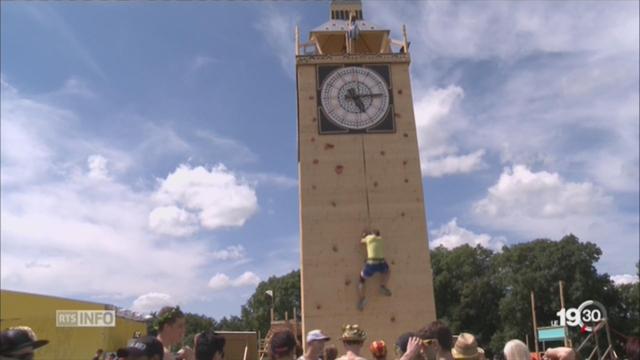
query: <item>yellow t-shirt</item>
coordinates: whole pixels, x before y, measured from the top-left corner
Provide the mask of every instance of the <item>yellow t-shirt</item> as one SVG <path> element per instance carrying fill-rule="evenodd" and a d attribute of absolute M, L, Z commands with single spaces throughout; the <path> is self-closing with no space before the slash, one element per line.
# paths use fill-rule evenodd
<path fill-rule="evenodd" d="M 367 259 L 384 259 L 383 250 L 383 241 L 381 237 L 372 234 L 368 235 L 361 240 L 361 242 L 366 244 L 367 248 Z"/>

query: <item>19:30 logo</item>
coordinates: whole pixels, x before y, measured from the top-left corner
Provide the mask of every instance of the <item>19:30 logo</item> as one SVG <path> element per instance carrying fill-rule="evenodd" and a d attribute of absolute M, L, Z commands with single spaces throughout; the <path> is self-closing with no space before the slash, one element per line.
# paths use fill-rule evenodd
<path fill-rule="evenodd" d="M 589 300 L 582 303 L 576 310 L 576 308 L 562 309 L 555 314 L 560 318 L 560 325 L 563 326 L 580 327 L 581 332 L 592 332 L 595 327 L 599 323 L 607 319 L 607 315 L 606 310 L 602 304 L 596 301 Z"/>

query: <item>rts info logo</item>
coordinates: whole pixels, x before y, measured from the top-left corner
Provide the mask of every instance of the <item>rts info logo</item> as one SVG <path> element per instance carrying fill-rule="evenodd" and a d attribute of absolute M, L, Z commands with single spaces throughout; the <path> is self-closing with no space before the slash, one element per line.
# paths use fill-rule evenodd
<path fill-rule="evenodd" d="M 577 309 L 575 308 L 563 309 L 555 314 L 560 318 L 560 325 L 563 326 L 580 327 L 581 333 L 592 332 L 599 322 L 606 320 L 607 316 L 606 310 L 602 304 L 596 301 L 589 300 L 582 303 Z"/>

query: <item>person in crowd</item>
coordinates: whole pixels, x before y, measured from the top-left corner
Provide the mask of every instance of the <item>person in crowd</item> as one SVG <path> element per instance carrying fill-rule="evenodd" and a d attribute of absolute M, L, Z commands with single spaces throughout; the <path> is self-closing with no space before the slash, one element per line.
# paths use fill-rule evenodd
<path fill-rule="evenodd" d="M 458 337 L 453 348 L 452 348 L 451 352 L 453 359 L 458 360 L 484 360 L 484 350 L 478 346 L 474 335 L 467 333 L 461 333 Z"/>
<path fill-rule="evenodd" d="M 324 352 L 324 360 L 334 360 L 336 359 L 338 355 L 338 351 L 336 346 L 334 345 L 329 345 L 325 347 Z"/>
<path fill-rule="evenodd" d="M 375 340 L 370 344 L 369 349 L 372 355 L 375 360 L 386 360 L 387 356 L 387 348 L 385 342 L 382 340 Z"/>
<path fill-rule="evenodd" d="M 306 351 L 303 355 L 298 358 L 298 360 L 316 360 L 320 359 L 323 354 L 324 349 L 326 342 L 330 340 L 330 337 L 325 334 L 320 330 L 316 329 L 308 332 L 306 339 Z"/>
<path fill-rule="evenodd" d="M 165 354 L 164 347 L 160 340 L 152 336 L 146 336 L 135 339 L 127 349 L 127 360 L 163 360 Z"/>
<path fill-rule="evenodd" d="M 548 360 L 576 360 L 577 358 L 575 351 L 571 348 L 567 347 L 558 347 L 556 348 L 550 348 L 546 350 L 543 356 L 543 359 Z"/>
<path fill-rule="evenodd" d="M 283 330 L 274 333 L 271 338 L 269 348 L 270 360 L 284 360 L 295 359 L 295 354 L 297 343 L 295 338 L 293 334 L 290 330 Z"/>
<path fill-rule="evenodd" d="M 49 340 L 38 340 L 36 334 L 31 328 L 24 326 L 20 326 L 10 328 L 0 333 L 0 358 L 5 359 L 11 359 L 32 360 L 35 356 L 35 350 L 49 343 Z"/>
<path fill-rule="evenodd" d="M 195 358 L 197 360 L 222 360 L 224 357 L 224 348 L 226 341 L 224 337 L 212 331 L 204 332 L 196 334 L 194 338 Z"/>
<path fill-rule="evenodd" d="M 629 337 L 627 340 L 625 348 L 625 352 L 629 360 L 640 360 L 640 338 L 634 337 Z"/>
<path fill-rule="evenodd" d="M 365 331 L 359 328 L 358 324 L 348 324 L 343 327 L 343 333 L 340 339 L 342 342 L 345 349 L 345 354 L 336 360 L 366 360 L 360 356 L 360 352 L 365 341 L 367 336 Z"/>
<path fill-rule="evenodd" d="M 114 353 L 110 353 L 107 355 L 107 359 L 110 360 L 116 360 L 116 354 Z"/>
<path fill-rule="evenodd" d="M 116 350 L 117 359 L 120 360 L 127 360 L 128 354 L 127 348 L 120 348 Z"/>
<path fill-rule="evenodd" d="M 165 353 L 163 360 L 177 360 L 182 359 L 189 360 L 193 360 L 194 358 L 192 349 L 185 347 L 178 352 L 178 357 L 171 352 L 171 348 L 175 345 L 179 344 L 184 338 L 186 329 L 186 322 L 184 314 L 177 305 L 176 307 L 165 306 L 158 312 L 156 322 L 156 328 L 158 332 L 157 339 L 162 343 Z"/>
<path fill-rule="evenodd" d="M 399 360 L 424 360 L 423 351 L 424 347 L 423 342 L 425 341 L 416 336 L 411 336 L 407 338 L 405 343 L 403 339 L 404 345 L 404 350 L 405 350 Z M 400 346 L 400 352 L 402 349 Z"/>
<path fill-rule="evenodd" d="M 100 348 L 98 349 L 97 349 L 95 354 L 92 360 L 101 360 L 103 356 L 104 350 Z"/>
<path fill-rule="evenodd" d="M 411 337 L 415 337 L 417 335 L 413 332 L 406 332 L 402 334 L 401 334 L 396 341 L 394 347 L 394 351 L 397 358 L 401 357 L 405 352 L 406 354 L 408 342 Z"/>
<path fill-rule="evenodd" d="M 453 337 L 451 331 L 443 322 L 437 320 L 422 328 L 417 332 L 417 336 L 424 340 L 436 340 L 434 341 L 428 341 L 424 343 L 425 347 L 423 350 L 429 358 L 440 360 L 454 360 L 451 351 L 453 343 Z"/>
<path fill-rule="evenodd" d="M 367 231 L 363 232 L 360 243 L 366 245 L 367 259 L 363 268 L 360 274 L 360 279 L 358 285 L 358 292 L 359 298 L 357 306 L 361 312 L 366 304 L 365 289 L 365 281 L 379 272 L 382 276 L 380 288 L 380 292 L 388 297 L 392 295 L 391 291 L 387 288 L 387 284 L 390 274 L 389 267 L 384 257 L 383 244 L 383 240 L 378 229 L 371 232 Z"/>
<path fill-rule="evenodd" d="M 506 360 L 530 360 L 531 355 L 529 350 L 526 344 L 519 340 L 515 339 L 507 342 L 504 347 L 503 352 Z"/>

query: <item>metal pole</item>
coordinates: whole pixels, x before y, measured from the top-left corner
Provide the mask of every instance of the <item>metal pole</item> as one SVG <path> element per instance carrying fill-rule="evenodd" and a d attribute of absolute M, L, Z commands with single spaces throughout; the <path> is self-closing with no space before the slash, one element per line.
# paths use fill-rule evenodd
<path fill-rule="evenodd" d="M 536 355 L 537 357 L 539 353 L 538 343 L 537 324 L 536 318 L 534 293 L 532 290 L 531 292 L 531 299 L 532 319 L 533 323 L 534 341 L 534 347 Z"/>

